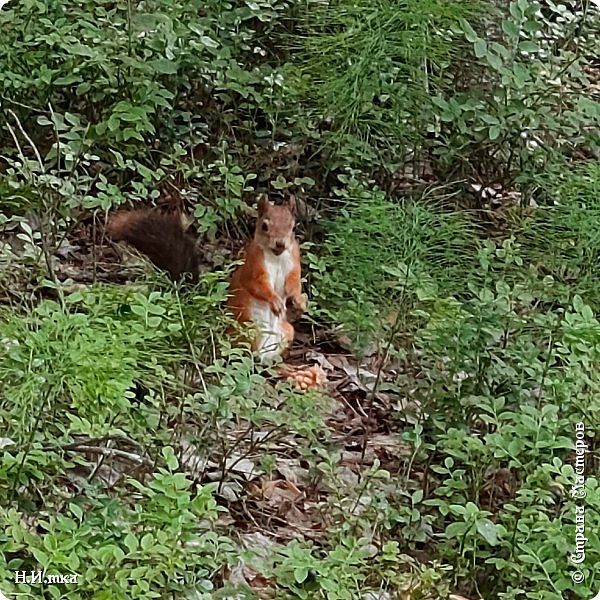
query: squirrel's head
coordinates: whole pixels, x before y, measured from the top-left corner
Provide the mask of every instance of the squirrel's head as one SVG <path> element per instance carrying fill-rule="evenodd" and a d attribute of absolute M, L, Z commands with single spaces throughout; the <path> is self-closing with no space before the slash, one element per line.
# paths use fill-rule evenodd
<path fill-rule="evenodd" d="M 268 247 L 275 255 L 279 256 L 286 250 L 290 248 L 294 240 L 295 213 L 296 207 L 295 197 L 291 197 L 287 203 L 280 205 L 275 205 L 267 199 L 263 197 L 258 204 L 258 218 L 255 231 L 255 240 L 259 242 L 263 247 Z"/>

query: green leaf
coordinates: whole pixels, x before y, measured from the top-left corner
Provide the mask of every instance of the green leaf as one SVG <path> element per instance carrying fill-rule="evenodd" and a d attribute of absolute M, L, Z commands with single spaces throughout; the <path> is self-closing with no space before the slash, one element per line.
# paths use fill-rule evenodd
<path fill-rule="evenodd" d="M 594 322 L 595 320 L 593 311 L 589 305 L 585 305 L 583 308 L 582 315 L 583 319 L 587 322 Z"/>
<path fill-rule="evenodd" d="M 490 45 L 490 50 L 499 56 L 503 61 L 512 59 L 512 52 L 503 45 L 493 41 Z"/>
<path fill-rule="evenodd" d="M 152 69 L 157 73 L 167 75 L 172 75 L 178 73 L 178 62 L 166 59 L 157 59 L 149 63 Z"/>
<path fill-rule="evenodd" d="M 123 542 L 129 551 L 133 553 L 134 552 L 138 549 L 138 543 L 137 539 L 132 533 L 128 533 L 125 537 L 123 541 Z"/>
<path fill-rule="evenodd" d="M 143 577 L 147 574 L 149 566 L 138 566 L 140 567 L 136 567 L 131 571 L 130 576 L 133 579 L 139 579 Z"/>
<path fill-rule="evenodd" d="M 488 131 L 488 135 L 490 140 L 495 140 L 499 137 L 500 133 L 500 128 L 495 125 L 490 127 Z"/>
<path fill-rule="evenodd" d="M 70 53 L 78 56 L 83 56 L 91 58 L 96 56 L 96 51 L 92 48 L 83 45 L 78 43 L 71 45 L 68 49 Z"/>
<path fill-rule="evenodd" d="M 135 305 L 131 305 L 131 311 L 135 314 L 139 316 L 145 317 L 146 315 L 146 307 L 137 305 L 133 304 Z"/>
<path fill-rule="evenodd" d="M 503 32 L 507 34 L 511 38 L 515 39 L 519 37 L 520 31 L 516 24 L 512 21 L 508 20 L 504 20 L 502 24 L 502 28 Z"/>
<path fill-rule="evenodd" d="M 492 125 L 498 125 L 499 123 L 499 118 L 494 115 L 486 113 L 485 113 L 481 115 L 481 119 L 487 124 Z"/>
<path fill-rule="evenodd" d="M 48 567 L 50 562 L 49 557 L 45 552 L 38 548 L 31 548 L 31 552 L 36 560 L 44 569 Z"/>
<path fill-rule="evenodd" d="M 128 128 L 123 131 L 123 140 L 126 141 L 132 138 L 136 139 L 140 141 L 144 141 L 142 136 L 136 130 L 129 128 Z"/>
<path fill-rule="evenodd" d="M 417 504 L 421 502 L 423 498 L 424 494 L 422 489 L 417 489 L 412 495 L 412 504 Z"/>
<path fill-rule="evenodd" d="M 297 583 L 301 584 L 305 582 L 308 576 L 308 568 L 306 567 L 296 567 L 294 570 L 294 578 Z"/>
<path fill-rule="evenodd" d="M 534 556 L 532 556 L 528 554 L 521 554 L 523 555 L 518 555 L 519 560 L 524 563 L 529 564 L 538 564 L 538 559 Z"/>
<path fill-rule="evenodd" d="M 517 63 L 513 65 L 512 70 L 513 77 L 516 84 L 520 89 L 529 81 L 530 77 L 530 72 L 528 68 L 521 64 Z"/>
<path fill-rule="evenodd" d="M 446 111 L 449 110 L 449 105 L 447 101 L 446 100 L 439 96 L 433 96 L 431 99 L 432 102 L 441 109 Z"/>
<path fill-rule="evenodd" d="M 154 538 L 151 533 L 146 533 L 142 538 L 140 543 L 141 547 L 144 551 L 147 551 L 153 546 L 154 542 Z"/>
<path fill-rule="evenodd" d="M 89 92 L 91 88 L 91 84 L 89 82 L 85 81 L 78 85 L 75 91 L 76 95 L 80 96 L 84 95 Z"/>
<path fill-rule="evenodd" d="M 467 529 L 467 525 L 463 522 L 456 522 L 450 524 L 446 527 L 445 534 L 448 539 L 459 537 L 463 535 Z"/>
<path fill-rule="evenodd" d="M 77 505 L 73 503 L 69 503 L 69 508 L 72 514 L 78 518 L 80 520 L 82 520 L 83 516 L 83 511 L 80 506 Z"/>
<path fill-rule="evenodd" d="M 523 13 L 516 2 L 512 1 L 514 2 L 510 2 L 509 7 L 509 11 L 511 15 L 515 20 L 520 22 L 523 18 Z"/>
<path fill-rule="evenodd" d="M 549 573 L 556 573 L 557 569 L 556 568 L 556 562 L 553 558 L 549 558 L 543 562 L 544 568 Z"/>
<path fill-rule="evenodd" d="M 167 446 L 162 449 L 162 453 L 168 467 L 172 471 L 176 471 L 179 465 L 177 457 L 175 455 L 173 448 L 169 446 Z"/>
<path fill-rule="evenodd" d="M 70 85 L 76 82 L 81 80 L 81 78 L 77 75 L 73 74 L 58 78 L 53 81 L 54 85 L 62 86 L 64 85 L 65 86 Z"/>
<path fill-rule="evenodd" d="M 487 61 L 492 68 L 497 71 L 499 71 L 503 66 L 503 62 L 501 58 L 497 55 L 491 52 L 487 52 L 486 57 Z"/>
<path fill-rule="evenodd" d="M 468 22 L 465 18 L 460 18 L 460 24 L 461 28 L 465 35 L 466 40 L 471 43 L 476 42 L 479 38 L 476 32 Z"/>
<path fill-rule="evenodd" d="M 452 513 L 456 515 L 464 515 L 466 510 L 465 506 L 456 504 L 454 504 L 449 507 Z"/>
<path fill-rule="evenodd" d="M 115 560 L 119 563 L 124 559 L 125 555 L 125 554 L 122 549 L 115 545 L 112 549 Z"/>
<path fill-rule="evenodd" d="M 582 96 L 578 99 L 577 105 L 578 109 L 586 115 L 593 118 L 600 118 L 600 103 L 599 103 L 589 98 Z"/>
<path fill-rule="evenodd" d="M 148 307 L 148 311 L 150 314 L 157 315 L 164 315 L 166 311 L 166 310 L 163 306 L 150 304 Z"/>
<path fill-rule="evenodd" d="M 476 521 L 476 526 L 477 530 L 482 536 L 490 545 L 494 546 L 498 544 L 498 539 L 496 530 L 496 526 L 491 520 L 487 519 L 480 519 Z"/>
<path fill-rule="evenodd" d="M 80 560 L 76 552 L 72 552 L 69 556 L 67 563 L 70 568 L 75 572 L 79 571 L 80 565 Z"/>
<path fill-rule="evenodd" d="M 519 43 L 519 49 L 520 51 L 529 53 L 536 52 L 539 50 L 539 46 L 535 42 L 529 41 L 526 40 Z"/>
<path fill-rule="evenodd" d="M 480 39 L 474 44 L 474 52 L 477 58 L 481 58 L 487 55 L 487 44 L 484 40 Z"/>
<path fill-rule="evenodd" d="M 200 37 L 200 41 L 205 47 L 212 48 L 218 48 L 219 45 L 218 42 L 207 36 L 203 35 L 201 36 Z"/>
<path fill-rule="evenodd" d="M 519 455 L 523 447 L 523 445 L 522 441 L 518 439 L 514 439 L 509 442 L 507 449 L 509 455 L 513 457 L 515 457 Z"/>
<path fill-rule="evenodd" d="M 108 128 L 111 132 L 118 130 L 121 124 L 120 120 L 119 115 L 115 114 L 113 114 L 108 120 L 107 124 Z"/>
<path fill-rule="evenodd" d="M 339 589 L 339 585 L 336 581 L 331 579 L 327 577 L 322 577 L 319 582 L 321 588 L 328 592 L 332 592 L 334 595 Z M 336 595 L 332 597 L 338 597 Z"/>

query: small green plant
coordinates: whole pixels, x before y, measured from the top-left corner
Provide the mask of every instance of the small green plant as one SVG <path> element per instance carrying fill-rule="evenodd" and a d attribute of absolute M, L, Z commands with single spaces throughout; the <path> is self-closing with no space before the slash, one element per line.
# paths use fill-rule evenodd
<path fill-rule="evenodd" d="M 469 232 L 470 222 L 465 215 L 447 213 L 419 203 L 400 204 L 387 199 L 383 192 L 368 190 L 350 181 L 348 188 L 340 192 L 346 203 L 336 216 L 323 224 L 327 237 L 319 252 L 306 253 L 310 262 L 309 280 L 313 297 L 321 315 L 334 322 L 342 324 L 360 346 L 365 345 L 397 319 L 403 319 L 417 300 L 434 297 L 440 293 L 459 291 L 463 279 L 472 270 L 473 238 Z"/>
<path fill-rule="evenodd" d="M 12 3 L 0 12 L 0 26 L 6 33 L 0 41 L 0 122 L 0 151 L 14 167 L 8 174 L 13 185 L 45 198 L 50 194 L 63 219 L 72 209 L 98 209 L 104 212 L 127 201 L 139 202 L 158 198 L 161 189 L 173 190 L 173 179 L 187 183 L 193 176 L 208 174 L 207 180 L 195 178 L 189 198 L 196 202 L 201 231 L 213 233 L 216 225 L 237 215 L 241 197 L 253 177 L 251 169 L 239 165 L 238 146 L 247 147 L 256 121 L 265 120 L 258 138 L 274 138 L 286 86 L 275 64 L 267 64 L 264 38 L 278 30 L 280 17 L 290 8 L 287 0 L 244 3 L 224 11 L 220 0 L 207 3 L 157 0 L 141 5 L 125 0 L 119 2 L 78 0 L 67 9 L 59 2 Z M 199 147 L 209 148 L 206 165 L 189 164 Z M 33 154 L 42 171 L 24 172 Z M 234 147 L 220 153 L 211 149 L 219 146 L 214 138 Z"/>
<path fill-rule="evenodd" d="M 572 468 L 564 464 L 574 445 L 574 424 L 583 419 L 592 430 L 599 422 L 597 403 L 590 401 L 598 384 L 595 369 L 598 359 L 598 322 L 591 308 L 576 295 L 568 305 L 556 305 L 550 310 L 539 310 L 540 299 L 552 293 L 553 281 L 535 282 L 530 273 L 522 279 L 514 278 L 516 270 L 522 269 L 524 247 L 509 239 L 500 244 L 487 243 L 479 252 L 483 288 L 470 283 L 471 298 L 460 300 L 424 302 L 417 308 L 422 324 L 416 335 L 421 376 L 417 382 L 401 377 L 397 384 L 407 386 L 429 417 L 423 424 L 428 450 L 438 456 L 431 468 L 437 480 L 433 494 L 423 502 L 439 511 L 442 527 L 440 551 L 453 566 L 456 577 L 476 580 L 483 595 L 498 593 L 505 599 L 518 597 L 518 589 L 527 590 L 525 598 L 558 598 L 566 589 L 585 594 L 589 581 L 581 589 L 570 580 L 567 559 L 574 532 L 565 525 L 575 512 L 572 502 L 561 503 L 553 491 L 574 483 Z M 510 576 L 496 575 L 492 584 L 488 565 L 512 569 Z M 597 482 L 592 478 L 588 485 L 594 499 Z M 515 281 L 511 286 L 501 278 L 507 276 Z M 485 286 L 486 281 L 495 282 L 493 290 Z"/>
<path fill-rule="evenodd" d="M 181 343 L 190 334 L 198 334 L 196 357 L 205 356 L 210 344 L 207 327 L 224 295 L 224 286 L 210 284 L 194 298 L 189 297 L 186 312 L 195 304 L 200 310 L 187 323 L 183 320 L 179 298 L 174 292 L 136 292 L 125 289 L 99 287 L 86 292 L 76 292 L 64 297 L 64 305 L 50 300 L 39 303 L 32 312 L 18 316 L 3 309 L 0 321 L 0 337 L 3 341 L 0 353 L 0 374 L 3 400 L 1 404 L 5 433 L 20 442 L 33 435 L 43 419 L 45 433 L 62 437 L 66 431 L 94 436 L 106 433 L 108 428 L 134 424 L 135 418 L 131 412 L 135 386 L 140 385 L 150 389 L 162 389 L 164 393 L 176 386 L 172 371 L 179 362 L 190 359 Z"/>
<path fill-rule="evenodd" d="M 523 191 L 530 192 L 533 174 L 543 172 L 562 156 L 571 154 L 577 145 L 594 144 L 593 137 L 585 133 L 600 115 L 600 105 L 586 95 L 586 48 L 597 43 L 597 17 L 588 18 L 587 9 L 578 13 L 559 34 L 540 18 L 539 3 L 533 0 L 510 1 L 509 14 L 503 17 L 500 31 L 495 27 L 489 29 L 493 34 L 486 37 L 477 33 L 467 20 L 462 19 L 460 27 L 466 40 L 472 44 L 473 54 L 485 82 L 477 92 L 470 81 L 465 92 L 440 94 L 432 99 L 438 109 L 438 135 L 433 147 L 442 164 L 460 174 L 475 171 L 483 180 L 521 183 Z M 579 28 L 580 37 L 575 47 L 570 43 Z"/>
<path fill-rule="evenodd" d="M 558 302 L 565 302 L 575 294 L 579 294 L 596 309 L 600 304 L 596 282 L 599 275 L 597 268 L 600 249 L 599 207 L 598 200 L 600 189 L 600 169 L 596 161 L 584 163 L 573 169 L 564 167 L 539 181 L 548 197 L 548 201 L 533 212 L 513 221 L 513 230 L 539 273 L 550 276 L 556 282 L 554 296 Z"/>
<path fill-rule="evenodd" d="M 218 226 L 232 221 L 241 214 L 244 204 L 242 200 L 243 194 L 254 190 L 249 184 L 257 177 L 252 173 L 245 175 L 239 165 L 231 163 L 226 151 L 227 147 L 223 144 L 221 158 L 206 166 L 206 174 L 210 184 L 212 193 L 209 203 L 197 205 L 194 213 L 199 231 L 214 235 Z"/>
<path fill-rule="evenodd" d="M 440 87 L 445 88 L 445 70 L 460 52 L 461 40 L 452 30 L 460 18 L 468 18 L 477 11 L 480 2 L 443 2 L 436 0 L 404 0 L 399 2 L 383 0 L 378 2 L 340 0 L 329 4 L 311 3 L 301 22 L 305 35 L 301 40 L 302 50 L 299 55 L 304 88 L 310 109 L 317 117 L 331 121 L 331 133 L 324 135 L 321 141 L 338 149 L 340 154 L 361 165 L 373 159 L 392 169 L 407 159 L 426 134 L 432 113 L 431 97 Z"/>
<path fill-rule="evenodd" d="M 400 554 L 397 542 L 391 541 L 384 543 L 380 549 L 376 548 L 368 538 L 356 538 L 345 536 L 336 545 L 325 551 L 317 552 L 314 548 L 294 542 L 289 543 L 286 547 L 278 549 L 273 557 L 273 565 L 265 571 L 276 578 L 279 593 L 290 599 L 302 599 L 313 598 L 331 600 L 350 600 L 362 595 L 375 598 L 381 594 L 403 592 L 418 600 L 441 600 L 449 596 L 450 586 L 446 569 L 435 563 L 431 565 L 418 565 L 408 556 Z"/>
<path fill-rule="evenodd" d="M 178 462 L 171 448 L 166 446 L 162 452 L 167 468 L 159 467 L 146 485 L 132 479 L 127 486 L 128 500 L 117 500 L 90 486 L 87 497 L 79 497 L 46 518 L 39 520 L 35 531 L 29 530 L 24 523 L 26 515 L 13 508 L 0 508 L 0 519 L 2 523 L 0 571 L 5 593 L 16 593 L 51 599 L 78 598 L 88 593 L 99 599 L 124 599 L 134 597 L 146 600 L 163 597 L 165 593 L 203 593 L 213 589 L 212 578 L 233 548 L 227 538 L 217 535 L 211 528 L 217 516 L 217 504 L 213 497 L 214 485 L 198 488 L 178 470 Z M 44 579 L 53 574 L 74 575 L 77 584 L 15 583 L 14 571 L 38 572 L 43 571 Z"/>

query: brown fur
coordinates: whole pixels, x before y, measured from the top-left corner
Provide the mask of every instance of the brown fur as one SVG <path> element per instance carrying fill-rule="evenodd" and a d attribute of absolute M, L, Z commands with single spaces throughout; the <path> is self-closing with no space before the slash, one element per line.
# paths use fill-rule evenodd
<path fill-rule="evenodd" d="M 107 232 L 116 241 L 124 240 L 148 257 L 158 268 L 167 272 L 175 280 L 181 279 L 183 275 L 187 274 L 191 275 L 192 279 L 197 279 L 199 272 L 200 259 L 194 238 L 185 232 L 180 218 L 174 214 L 165 214 L 152 210 L 135 210 L 135 211 L 116 213 L 109 221 L 107 225 Z"/>

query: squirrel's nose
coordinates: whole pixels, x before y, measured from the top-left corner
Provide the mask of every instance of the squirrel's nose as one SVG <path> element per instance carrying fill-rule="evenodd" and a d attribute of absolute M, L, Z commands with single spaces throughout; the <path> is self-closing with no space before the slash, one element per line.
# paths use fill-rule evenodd
<path fill-rule="evenodd" d="M 279 241 L 277 241 L 275 245 L 276 249 L 281 251 L 285 250 L 285 242 Z"/>

